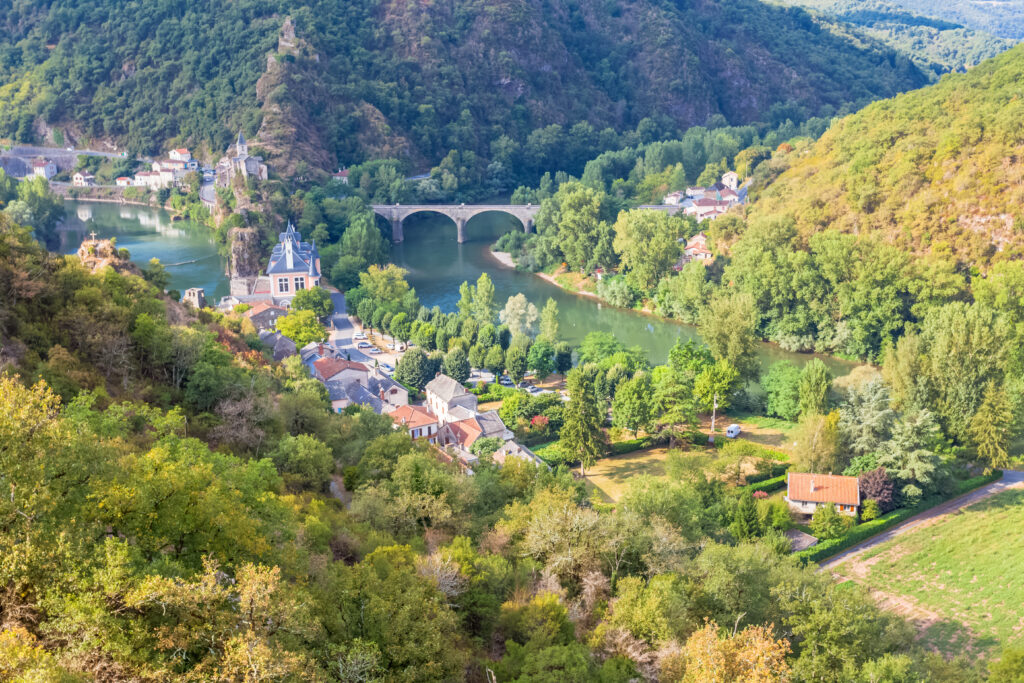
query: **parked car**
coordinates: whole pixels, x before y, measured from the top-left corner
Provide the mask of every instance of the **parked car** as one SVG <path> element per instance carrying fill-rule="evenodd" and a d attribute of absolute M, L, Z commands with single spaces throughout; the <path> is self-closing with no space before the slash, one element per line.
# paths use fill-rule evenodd
<path fill-rule="evenodd" d="M 503 386 L 510 387 L 514 386 L 512 379 L 505 375 L 503 375 L 498 379 L 499 383 Z"/>
<path fill-rule="evenodd" d="M 368 342 L 364 341 L 362 341 L 357 344 L 357 348 L 363 349 L 367 348 L 371 348 L 372 346 L 373 345 Z"/>
<path fill-rule="evenodd" d="M 536 395 L 545 392 L 542 389 L 534 385 L 530 385 L 532 386 L 527 387 L 527 391 L 532 394 Z"/>
<path fill-rule="evenodd" d="M 392 373 L 394 372 L 394 368 L 389 364 L 385 363 L 383 363 L 379 364 L 379 366 L 382 370 L 388 373 Z"/>
<path fill-rule="evenodd" d="M 734 423 L 729 425 L 726 429 L 726 436 L 729 438 L 735 438 L 739 436 L 741 432 L 741 428 L 740 425 Z"/>
<path fill-rule="evenodd" d="M 377 355 L 383 353 L 382 350 L 376 347 L 374 347 L 368 350 L 369 354 Z"/>
<path fill-rule="evenodd" d="M 362 332 L 358 332 L 353 335 L 353 339 L 359 340 L 363 340 L 367 339 L 367 335 Z"/>

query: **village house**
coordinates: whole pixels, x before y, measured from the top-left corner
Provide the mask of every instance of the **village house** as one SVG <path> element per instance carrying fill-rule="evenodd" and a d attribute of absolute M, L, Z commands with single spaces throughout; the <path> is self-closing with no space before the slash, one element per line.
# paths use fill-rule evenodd
<path fill-rule="evenodd" d="M 271 296 L 276 300 L 280 299 L 290 301 L 299 290 L 310 289 L 320 284 L 320 256 L 314 243 L 301 242 L 301 233 L 296 232 L 293 225 L 289 223 L 285 232 L 279 234 L 280 243 L 273 248 L 267 270 L 271 283 Z"/>
<path fill-rule="evenodd" d="M 297 354 L 297 349 L 294 341 L 280 333 L 267 330 L 262 330 L 258 334 L 261 341 L 271 349 L 272 354 L 274 361 L 280 361 L 286 358 Z"/>
<path fill-rule="evenodd" d="M 696 261 L 708 264 L 714 260 L 714 256 L 707 244 L 707 235 L 702 231 L 689 239 L 686 243 L 683 249 L 683 253 L 674 267 L 675 271 L 680 271 L 684 266 L 692 261 Z"/>
<path fill-rule="evenodd" d="M 342 169 L 337 172 L 332 174 L 332 178 L 342 183 L 347 185 L 349 182 L 349 171 L 346 167 L 346 169 Z"/>
<path fill-rule="evenodd" d="M 216 168 L 216 185 L 223 187 L 229 187 L 236 176 L 244 179 L 252 177 L 258 180 L 266 180 L 268 176 L 268 167 L 262 163 L 262 157 L 250 156 L 248 152 L 248 146 L 242 131 L 239 131 L 236 143 L 234 156 L 224 156 L 218 162 Z"/>
<path fill-rule="evenodd" d="M 312 363 L 313 376 L 320 381 L 325 383 L 329 381 L 340 381 L 346 384 L 356 382 L 365 388 L 369 386 L 369 369 L 361 363 L 340 358 L 322 358 Z"/>
<path fill-rule="evenodd" d="M 133 181 L 131 177 L 122 176 L 115 179 L 115 184 L 119 187 L 129 187 L 133 185 Z"/>
<path fill-rule="evenodd" d="M 185 291 L 181 302 L 189 304 L 196 310 L 200 310 L 206 307 L 205 290 L 202 288 L 190 288 Z"/>
<path fill-rule="evenodd" d="M 276 328 L 278 318 L 287 315 L 287 310 L 284 306 L 279 306 L 266 302 L 258 302 L 252 306 L 249 310 L 245 311 L 243 315 L 250 320 L 257 331 L 268 330 L 272 330 Z"/>
<path fill-rule="evenodd" d="M 840 513 L 854 517 L 858 514 L 861 503 L 858 477 L 810 473 L 792 473 L 787 474 L 787 493 L 785 498 L 791 510 L 801 514 L 811 515 L 822 505 L 833 505 Z"/>
<path fill-rule="evenodd" d="M 168 187 L 173 183 L 173 173 L 170 172 L 164 173 L 156 171 L 143 171 L 135 174 L 134 181 L 134 186 L 139 187 L 145 187 L 151 189 L 160 189 Z"/>
<path fill-rule="evenodd" d="M 79 171 L 72 176 L 72 185 L 75 187 L 87 187 L 95 185 L 95 176 L 87 172 Z"/>
<path fill-rule="evenodd" d="M 439 374 L 425 386 L 426 402 L 428 409 L 439 418 L 441 424 L 463 419 L 476 413 L 478 404 L 477 397 L 467 391 L 463 385 L 447 375 Z"/>
<path fill-rule="evenodd" d="M 428 410 L 421 406 L 404 405 L 395 409 L 389 415 L 398 427 L 406 429 L 413 439 L 423 438 L 432 444 L 436 444 L 440 426 L 436 417 Z"/>
<path fill-rule="evenodd" d="M 730 190 L 734 191 L 738 190 L 739 184 L 739 177 L 737 173 L 733 171 L 728 171 L 722 175 L 721 183 Z"/>
<path fill-rule="evenodd" d="M 32 174 L 37 177 L 41 177 L 48 180 L 58 173 L 54 162 L 44 158 L 38 158 L 32 161 Z"/>

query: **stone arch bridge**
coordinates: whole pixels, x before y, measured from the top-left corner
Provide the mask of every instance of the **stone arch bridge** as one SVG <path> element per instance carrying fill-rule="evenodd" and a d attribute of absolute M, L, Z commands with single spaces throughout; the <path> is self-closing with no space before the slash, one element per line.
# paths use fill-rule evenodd
<path fill-rule="evenodd" d="M 372 209 L 376 214 L 391 222 L 393 241 L 397 243 L 404 241 L 403 221 L 410 215 L 421 212 L 432 212 L 444 215 L 452 219 L 457 228 L 457 238 L 459 243 L 466 241 L 466 225 L 469 219 L 477 215 L 488 212 L 501 212 L 517 218 L 522 224 L 526 233 L 532 232 L 535 217 L 540 209 L 540 205 L 468 205 L 464 204 L 454 205 L 409 205 L 396 204 L 392 205 L 373 205 Z"/>

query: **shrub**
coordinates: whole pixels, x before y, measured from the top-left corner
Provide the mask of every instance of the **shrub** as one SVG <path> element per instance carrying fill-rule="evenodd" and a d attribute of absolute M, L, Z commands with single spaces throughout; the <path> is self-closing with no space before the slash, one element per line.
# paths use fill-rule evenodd
<path fill-rule="evenodd" d="M 859 478 L 862 498 L 874 500 L 882 512 L 887 512 L 892 510 L 894 506 L 894 485 L 891 479 L 883 467 L 878 468 L 862 473 Z"/>
<path fill-rule="evenodd" d="M 827 504 L 818 507 L 812 517 L 810 525 L 812 531 L 817 538 L 827 540 L 841 537 L 846 534 L 852 524 L 852 519 L 840 513 L 834 505 Z"/>
<path fill-rule="evenodd" d="M 871 521 L 878 518 L 882 512 L 878 501 L 871 499 L 866 499 L 863 503 L 861 510 L 861 520 L 864 522 Z"/>

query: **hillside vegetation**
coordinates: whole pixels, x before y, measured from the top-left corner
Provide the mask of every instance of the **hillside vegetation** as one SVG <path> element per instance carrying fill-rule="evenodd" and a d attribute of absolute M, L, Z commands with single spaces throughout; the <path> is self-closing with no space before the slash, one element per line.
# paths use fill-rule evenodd
<path fill-rule="evenodd" d="M 907 60 L 888 49 L 858 46 L 822 27 L 805 12 L 744 0 L 726 3 L 592 0 L 547 2 L 532 0 L 343 3 L 336 0 L 124 3 L 14 0 L 0 7 L 0 137 L 42 139 L 54 125 L 78 141 L 114 140 L 136 151 L 155 153 L 170 140 L 204 145 L 219 154 L 239 128 L 282 146 L 301 139 L 306 147 L 297 153 L 316 167 L 346 164 L 373 155 L 436 162 L 452 149 L 493 157 L 496 148 L 543 146 L 546 126 L 577 124 L 591 154 L 607 147 L 608 129 L 631 130 L 648 117 L 644 135 L 652 140 L 719 115 L 728 123 L 775 122 L 840 111 L 923 84 L 926 77 Z M 286 16 L 293 19 L 296 39 L 277 43 Z"/>
<path fill-rule="evenodd" d="M 837 121 L 818 141 L 787 154 L 779 154 L 760 171 L 762 177 L 782 173 L 764 189 L 750 211 L 753 216 L 786 214 L 794 219 L 798 230 L 806 236 L 829 227 L 852 233 L 879 233 L 891 242 L 918 252 L 954 253 L 963 260 L 980 264 L 1019 255 L 1024 237 L 1024 221 L 1021 214 L 1024 134 L 1021 123 L 1024 106 L 1024 48 L 1018 47 L 963 74 L 945 76 L 937 85 L 872 104 L 856 114 Z"/>
<path fill-rule="evenodd" d="M 1009 37 L 1016 34 L 1009 25 L 1003 33 L 988 22 L 960 23 L 960 18 L 945 11 L 945 3 L 938 7 L 932 2 L 909 11 L 910 2 L 899 3 L 888 0 L 775 0 L 778 4 L 805 8 L 837 23 L 834 29 L 841 32 L 845 26 L 852 36 L 862 36 L 867 40 L 879 41 L 908 56 L 925 71 L 938 75 L 953 70 L 962 71 L 1011 47 L 1015 42 Z M 970 28 L 974 23 L 985 28 Z"/>

